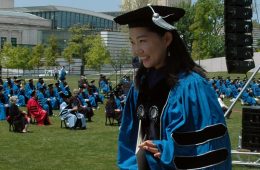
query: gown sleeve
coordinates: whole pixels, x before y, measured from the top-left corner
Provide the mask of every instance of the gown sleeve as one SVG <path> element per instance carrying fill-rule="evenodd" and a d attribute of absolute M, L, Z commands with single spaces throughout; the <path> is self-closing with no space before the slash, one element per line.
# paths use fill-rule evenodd
<path fill-rule="evenodd" d="M 129 91 L 128 95 L 127 96 L 126 103 L 124 108 L 122 120 L 120 130 L 118 142 L 118 167 L 122 170 L 135 170 L 137 169 L 137 165 L 136 161 L 135 152 L 137 136 L 138 128 L 138 121 L 134 113 L 135 113 L 136 104 L 137 96 L 137 92 L 134 88 L 134 86 L 132 86 Z"/>

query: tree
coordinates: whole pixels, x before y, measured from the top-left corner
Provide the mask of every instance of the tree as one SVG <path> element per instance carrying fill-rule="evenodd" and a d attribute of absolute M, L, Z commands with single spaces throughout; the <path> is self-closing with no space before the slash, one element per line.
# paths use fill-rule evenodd
<path fill-rule="evenodd" d="M 68 61 L 68 62 L 71 61 L 71 60 L 73 56 L 78 56 L 80 59 L 81 57 L 82 63 L 80 73 L 81 75 L 84 74 L 85 68 L 86 63 L 85 58 L 83 54 L 87 52 L 87 50 L 83 42 L 86 38 L 87 33 L 91 30 L 89 25 L 75 25 L 69 29 L 69 31 L 71 34 L 68 45 L 64 51 L 67 51 L 63 54 L 65 54 Z"/>
<path fill-rule="evenodd" d="M 14 48 L 17 60 L 16 61 L 17 65 L 16 63 L 16 68 L 21 69 L 24 71 L 26 69 L 31 69 L 33 68 L 29 65 L 28 64 L 30 60 L 30 49 L 26 47 L 23 47 L 19 46 Z"/>
<path fill-rule="evenodd" d="M 87 37 L 84 43 L 88 50 L 87 51 L 84 55 L 85 60 L 86 62 L 86 66 L 95 70 L 100 71 L 102 66 L 107 63 L 109 63 L 110 57 L 109 51 L 106 48 L 104 44 L 100 35 L 93 35 L 88 37 Z"/>
<path fill-rule="evenodd" d="M 48 46 L 45 48 L 44 53 L 45 62 L 45 66 L 55 66 L 57 65 L 56 60 L 58 56 L 58 52 L 56 51 L 58 51 L 57 38 L 53 35 L 51 35 L 48 42 Z"/>
<path fill-rule="evenodd" d="M 183 8 L 185 10 L 185 14 L 176 24 L 177 29 L 183 38 L 184 41 L 187 45 L 188 50 L 191 52 L 192 47 L 193 35 L 193 31 L 192 33 L 189 29 L 190 25 L 192 25 L 194 18 L 194 6 L 190 4 L 192 3 L 188 3 L 185 1 L 178 5 L 178 7 Z"/>
<path fill-rule="evenodd" d="M 223 56 L 224 54 L 224 41 L 223 42 L 220 40 L 224 40 L 224 37 L 221 33 L 221 31 L 223 28 L 223 16 L 224 6 L 222 2 L 222 0 L 198 0 L 194 7 L 195 9 L 194 23 L 189 27 L 193 34 L 192 53 L 192 57 L 195 59 L 202 59 L 209 58 L 217 56 Z M 220 50 L 216 51 L 215 47 L 216 47 L 223 50 Z"/>
<path fill-rule="evenodd" d="M 28 63 L 29 66 L 33 68 L 36 68 L 37 66 L 38 70 L 38 75 L 39 73 L 39 67 L 43 66 L 44 64 L 41 59 L 43 58 L 44 54 L 44 48 L 42 44 L 40 44 L 36 45 L 36 46 L 32 48 L 31 60 Z"/>
<path fill-rule="evenodd" d="M 74 42 L 69 42 L 67 47 L 64 49 L 63 54 L 64 57 L 69 64 L 69 69 L 70 67 L 70 66 L 73 62 L 73 57 L 74 55 L 79 53 L 78 50 L 79 52 L 80 48 L 79 44 L 78 44 Z"/>
<path fill-rule="evenodd" d="M 119 57 L 118 55 L 116 58 L 112 59 L 111 57 L 110 62 L 110 63 L 114 69 L 116 73 L 116 85 L 117 83 L 117 72 L 120 71 L 120 78 L 121 76 L 121 69 L 124 65 L 131 64 L 132 59 L 132 55 L 130 54 L 128 49 L 124 48 L 123 47 L 120 51 Z"/>

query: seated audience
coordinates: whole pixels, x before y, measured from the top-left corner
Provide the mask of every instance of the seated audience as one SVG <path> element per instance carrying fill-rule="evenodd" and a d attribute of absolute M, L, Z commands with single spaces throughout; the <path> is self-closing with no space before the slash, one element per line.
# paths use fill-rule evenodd
<path fill-rule="evenodd" d="M 82 129 L 86 129 L 86 120 L 83 114 L 79 113 L 78 110 L 78 106 L 73 103 L 72 104 L 69 96 L 62 93 L 61 96 L 63 99 L 63 101 L 60 106 L 60 115 L 61 120 L 65 120 L 66 124 L 66 126 L 70 128 L 70 129 L 74 129 L 79 126 L 81 130 Z"/>
<path fill-rule="evenodd" d="M 93 118 L 94 113 L 91 107 L 88 107 L 86 101 L 85 103 L 84 99 L 79 96 L 79 91 L 78 89 L 74 89 L 73 92 L 72 99 L 71 97 L 71 102 L 73 106 L 77 106 L 78 108 L 78 112 L 84 114 L 85 117 L 88 118 L 89 123 L 90 122 L 92 121 L 92 116 Z"/>
<path fill-rule="evenodd" d="M 9 112 L 9 116 L 7 117 L 7 121 L 12 124 L 14 125 L 14 131 L 19 132 L 26 133 L 28 130 L 28 126 L 31 118 L 27 117 L 26 112 L 20 110 L 17 105 L 18 98 L 16 96 L 12 96 L 11 98 L 10 96 L 10 103 Z"/>

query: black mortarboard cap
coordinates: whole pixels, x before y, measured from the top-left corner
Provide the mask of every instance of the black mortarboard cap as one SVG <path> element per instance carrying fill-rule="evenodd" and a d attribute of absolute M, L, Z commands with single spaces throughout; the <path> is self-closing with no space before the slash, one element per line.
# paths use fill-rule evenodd
<path fill-rule="evenodd" d="M 33 79 L 29 79 L 28 81 L 33 81 Z"/>
<path fill-rule="evenodd" d="M 121 25 L 126 25 L 127 23 L 129 27 L 141 27 L 139 26 L 147 27 L 145 26 L 154 27 L 158 27 L 158 25 L 152 20 L 155 19 L 156 21 L 156 17 L 152 17 L 159 14 L 160 17 L 169 24 L 173 24 L 173 23 L 178 21 L 180 18 L 184 16 L 185 12 L 184 10 L 180 8 L 164 6 L 159 6 L 149 5 L 142 8 L 136 9 L 138 10 L 131 11 L 116 17 L 114 19 L 115 22 Z M 159 27 L 163 28 L 160 26 L 159 26 Z"/>
<path fill-rule="evenodd" d="M 96 80 L 92 80 L 91 83 L 94 83 L 95 81 Z"/>
<path fill-rule="evenodd" d="M 62 92 L 59 92 L 60 97 L 63 98 L 69 98 L 69 95 L 64 93 L 65 92 L 60 91 Z"/>
<path fill-rule="evenodd" d="M 53 87 L 53 83 L 49 84 L 48 83 L 48 87 Z"/>

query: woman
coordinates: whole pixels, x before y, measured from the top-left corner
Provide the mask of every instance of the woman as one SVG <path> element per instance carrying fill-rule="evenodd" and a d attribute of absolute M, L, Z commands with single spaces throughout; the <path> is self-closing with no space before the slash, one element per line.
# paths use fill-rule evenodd
<path fill-rule="evenodd" d="M 126 13 L 113 19 L 119 24 L 123 25 L 128 24 L 129 28 L 130 39 L 132 46 L 133 55 L 139 57 L 140 65 L 135 78 L 135 84 L 130 89 L 128 94 L 122 119 L 119 137 L 118 158 L 118 165 L 120 169 L 150 169 L 154 170 L 165 169 L 201 169 L 205 168 L 212 169 L 231 169 L 230 143 L 226 125 L 222 110 L 218 103 L 215 93 L 205 78 L 205 71 L 193 61 L 175 27 L 168 23 L 176 22 L 184 15 L 185 11 L 179 8 L 159 6 L 149 6 Z"/>
<path fill-rule="evenodd" d="M 26 133 L 28 130 L 28 126 L 31 118 L 27 117 L 26 112 L 21 111 L 18 107 L 17 104 L 18 99 L 17 96 L 12 96 L 11 98 L 10 96 L 10 101 L 9 116 L 7 120 L 8 122 L 13 124 L 14 126 L 14 131 L 19 132 Z"/>

